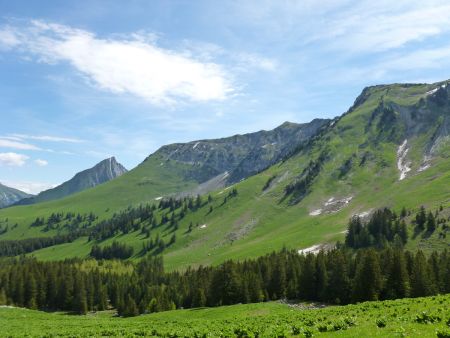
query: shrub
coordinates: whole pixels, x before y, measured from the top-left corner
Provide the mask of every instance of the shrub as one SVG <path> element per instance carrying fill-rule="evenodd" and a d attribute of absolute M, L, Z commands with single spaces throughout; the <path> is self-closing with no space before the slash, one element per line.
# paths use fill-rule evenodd
<path fill-rule="evenodd" d="M 387 323 L 385 319 L 380 319 L 382 318 L 376 320 L 376 324 L 378 328 L 382 328 L 386 327 Z"/>
<path fill-rule="evenodd" d="M 441 330 L 437 330 L 436 333 L 437 337 L 440 338 L 450 338 L 450 330 L 443 329 Z"/>
<path fill-rule="evenodd" d="M 305 337 L 313 337 L 313 332 L 311 330 L 307 328 L 308 329 L 305 329 L 303 333 Z"/>
<path fill-rule="evenodd" d="M 437 322 L 441 321 L 441 317 L 431 314 L 426 313 L 425 311 L 420 314 L 416 316 L 415 321 L 418 323 L 424 324 L 428 324 Z"/>
<path fill-rule="evenodd" d="M 328 326 L 324 324 L 322 324 L 317 327 L 317 328 L 319 332 L 327 332 L 328 330 Z"/>

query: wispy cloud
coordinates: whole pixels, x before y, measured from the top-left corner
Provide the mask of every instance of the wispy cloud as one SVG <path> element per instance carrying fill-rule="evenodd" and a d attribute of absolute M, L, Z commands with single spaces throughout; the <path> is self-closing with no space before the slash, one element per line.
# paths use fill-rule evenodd
<path fill-rule="evenodd" d="M 0 148 L 9 148 L 23 150 L 41 150 L 40 148 L 34 145 L 27 143 L 21 142 L 20 139 L 14 140 L 10 138 L 0 138 Z"/>
<path fill-rule="evenodd" d="M 29 158 L 29 157 L 25 155 L 12 152 L 7 152 L 9 153 L 0 153 L 0 166 L 23 166 Z"/>
<path fill-rule="evenodd" d="M 240 66 L 247 68 L 254 68 L 266 71 L 275 71 L 279 66 L 277 61 L 273 59 L 256 54 L 252 53 L 238 53 L 234 55 L 234 58 L 238 60 Z"/>
<path fill-rule="evenodd" d="M 172 104 L 179 100 L 200 101 L 223 100 L 233 92 L 233 87 L 226 71 L 221 65 L 211 62 L 203 62 L 184 53 L 159 47 L 152 39 L 147 39 L 136 33 L 128 37 L 110 38 L 100 38 L 88 31 L 42 21 L 31 21 L 22 26 L 7 26 L 0 29 L 0 45 L 16 49 L 29 56 L 34 56 L 37 61 L 49 64 L 67 62 L 94 85 L 102 90 L 120 94 L 131 94 L 145 99 L 155 104 Z"/>
<path fill-rule="evenodd" d="M 46 166 L 48 165 L 48 161 L 41 159 L 36 159 L 34 162 L 39 166 L 41 167 Z"/>
<path fill-rule="evenodd" d="M 79 143 L 81 143 L 85 141 L 77 138 L 62 137 L 45 135 L 36 135 L 16 134 L 12 134 L 11 136 L 12 138 L 21 139 L 25 139 L 42 141 L 55 142 Z"/>
<path fill-rule="evenodd" d="M 420 41 L 446 33 L 450 33 L 450 3 L 445 0 L 400 0 L 396 1 L 386 0 L 373 1 L 369 0 L 354 1 L 348 0 L 325 0 L 321 1 L 309 0 L 299 1 L 287 0 L 280 3 L 268 0 L 235 2 L 233 18 L 237 16 L 240 20 L 232 19 L 238 22 L 245 21 L 257 26 L 264 30 L 264 38 L 286 39 L 292 44 L 293 38 L 301 45 L 312 43 L 323 44 L 330 49 L 355 53 L 369 53 L 393 50 L 414 42 Z"/>
<path fill-rule="evenodd" d="M 376 3 L 365 1 L 361 1 L 355 6 L 350 7 L 346 10 L 338 13 L 337 17 L 332 17 L 329 23 L 318 32 L 313 38 L 329 41 L 332 48 L 343 49 L 354 52 L 377 52 L 395 49 L 412 42 L 424 40 L 450 31 L 450 4 L 446 1 L 400 1 L 394 5 L 391 1 L 380 1 Z"/>

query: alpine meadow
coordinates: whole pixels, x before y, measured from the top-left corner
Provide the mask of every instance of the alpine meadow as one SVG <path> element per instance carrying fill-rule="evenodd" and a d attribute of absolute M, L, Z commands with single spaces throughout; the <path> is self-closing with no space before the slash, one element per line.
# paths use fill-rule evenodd
<path fill-rule="evenodd" d="M 16 3 L 0 3 L 0 91 L 4 100 L 0 107 L 0 337 L 436 337 L 450 337 L 450 84 L 448 48 L 450 8 L 445 1 L 381 3 L 345 1 L 285 1 L 164 2 L 74 1 L 56 4 L 44 0 L 40 6 L 21 0 Z"/>

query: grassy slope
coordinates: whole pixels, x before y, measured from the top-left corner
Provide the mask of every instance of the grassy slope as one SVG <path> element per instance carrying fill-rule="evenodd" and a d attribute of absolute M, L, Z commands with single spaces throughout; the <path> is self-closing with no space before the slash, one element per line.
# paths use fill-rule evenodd
<path fill-rule="evenodd" d="M 173 161 L 163 162 L 157 156 L 153 156 L 133 170 L 112 181 L 59 200 L 25 206 L 14 207 L 0 210 L 0 219 L 7 219 L 10 225 L 18 223 L 18 227 L 9 231 L 0 237 L 0 239 L 17 239 L 31 237 L 53 236 L 54 232 L 43 233 L 37 228 L 29 228 L 29 224 L 37 217 L 47 216 L 54 212 L 65 212 L 69 211 L 84 214 L 92 211 L 102 219 L 111 217 L 113 213 L 128 206 L 142 202 L 152 202 L 157 197 L 168 194 L 189 189 L 196 186 L 196 182 L 183 179 L 183 175 L 190 167 Z"/>
<path fill-rule="evenodd" d="M 251 334 L 259 331 L 260 337 L 293 337 L 293 330 L 297 329 L 302 332 L 299 336 L 304 336 L 303 332 L 308 329 L 316 337 L 340 336 L 345 337 L 436 337 L 436 330 L 450 330 L 446 323 L 450 318 L 450 311 L 447 305 L 450 303 L 450 295 L 432 297 L 379 302 L 370 302 L 354 305 L 329 307 L 322 309 L 300 310 L 278 303 L 266 303 L 239 305 L 211 308 L 171 311 L 125 319 L 112 317 L 112 313 L 108 312 L 78 316 L 68 315 L 60 313 L 47 313 L 31 310 L 12 308 L 0 308 L 0 326 L 5 337 L 37 337 L 60 336 L 94 337 L 107 336 L 112 337 L 125 336 L 130 337 L 155 336 L 183 336 L 190 337 L 207 335 L 204 337 L 234 336 L 234 329 L 244 329 Z M 414 319 L 424 311 L 439 318 L 437 322 L 430 324 L 417 323 Z M 335 325 L 342 325 L 346 319 L 350 319 L 356 324 L 337 331 L 332 331 Z M 379 319 L 384 320 L 387 326 L 379 328 L 376 323 Z M 318 326 L 326 326 L 329 332 L 319 332 Z"/>
<path fill-rule="evenodd" d="M 431 88 L 428 84 L 405 88 L 401 86 L 389 86 L 389 92 L 383 87 L 372 87 L 369 99 L 355 110 L 345 116 L 307 152 L 301 152 L 285 162 L 274 166 L 263 172 L 237 184 L 239 195 L 224 205 L 219 207 L 227 191 L 219 191 L 212 194 L 214 198 L 214 211 L 208 214 L 209 205 L 183 219 L 177 232 L 177 242 L 165 252 L 165 263 L 170 268 L 179 268 L 189 265 L 216 264 L 230 258 L 255 257 L 280 248 L 285 245 L 290 248 L 302 248 L 321 243 L 331 243 L 343 238 L 347 220 L 351 215 L 372 209 L 387 206 L 400 210 L 402 206 L 415 209 L 422 204 L 430 208 L 436 208 L 440 205 L 450 208 L 450 190 L 447 185 L 450 180 L 450 149 L 445 147 L 430 169 L 420 173 L 415 173 L 418 163 L 414 163 L 410 177 L 398 182 L 399 173 L 396 166 L 396 154 L 398 143 L 382 142 L 378 144 L 365 142 L 373 136 L 365 130 L 369 116 L 379 103 L 382 96 L 386 102 L 394 102 L 398 104 L 414 104 Z M 181 169 L 174 165 L 172 173 L 167 167 L 158 171 L 159 163 L 157 159 L 152 163 L 148 163 L 112 182 L 61 201 L 34 206 L 30 209 L 21 209 L 29 220 L 39 214 L 59 210 L 93 211 L 98 214 L 105 215 L 105 210 L 110 209 L 109 214 L 134 202 L 150 200 L 157 196 L 188 187 L 192 182 L 173 181 L 171 174 L 177 174 Z M 310 194 L 298 204 L 289 205 L 288 200 L 282 200 L 285 185 L 301 172 L 311 158 L 316 158 L 326 147 L 331 155 L 313 186 Z M 42 259 L 57 259 L 76 256 L 86 256 L 91 248 L 84 238 L 73 243 L 40 250 L 32 254 Z M 353 196 L 352 201 L 339 212 L 310 217 L 309 212 L 319 208 L 331 197 L 340 198 Z M 354 166 L 349 174 L 341 179 L 337 179 L 338 168 L 354 154 L 360 155 L 369 150 L 374 158 L 365 166 Z M 136 232 L 114 238 L 132 245 L 139 251 L 142 245 L 143 236 Z M 37 236 L 39 229 L 28 229 L 26 223 L 0 238 L 20 238 L 21 234 Z M 420 158 L 425 142 L 425 137 L 411 140 L 411 158 Z M 0 211 L 0 218 L 9 217 L 16 220 L 19 209 L 13 208 Z M 437 233 L 430 239 L 436 249 L 447 246 L 449 240 L 437 240 Z M 276 175 L 275 184 L 266 193 L 261 190 L 271 175 Z M 190 233 L 185 232 L 191 220 L 194 224 L 206 224 L 206 228 L 196 228 Z M 151 179 L 153 183 L 145 190 L 137 183 Z M 162 229 L 158 230 L 167 237 L 171 236 Z M 411 248 L 418 243 L 417 239 L 410 243 Z M 162 182 L 163 175 L 172 180 Z M 130 187 L 138 187 L 133 195 Z M 106 193 L 115 197 L 105 199 Z M 152 177 L 141 178 L 152 173 Z M 149 171 L 149 164 L 155 172 Z M 365 148 L 361 149 L 361 145 L 366 143 Z M 102 244 L 111 243 L 111 239 Z M 232 236 L 238 240 L 231 241 Z"/>

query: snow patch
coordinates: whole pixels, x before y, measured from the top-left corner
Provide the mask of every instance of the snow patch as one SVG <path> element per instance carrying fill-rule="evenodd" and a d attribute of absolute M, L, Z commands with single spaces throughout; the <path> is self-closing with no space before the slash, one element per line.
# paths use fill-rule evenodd
<path fill-rule="evenodd" d="M 353 215 L 356 216 L 360 218 L 365 218 L 369 216 L 372 211 L 373 210 L 367 210 L 369 211 L 365 211 L 358 214 Z"/>
<path fill-rule="evenodd" d="M 322 244 L 318 244 L 307 248 L 298 250 L 298 253 L 301 254 L 306 254 L 310 253 L 315 254 L 319 253 L 322 248 L 323 245 Z"/>
<path fill-rule="evenodd" d="M 444 88 L 442 89 L 446 88 L 447 84 L 448 83 L 446 83 L 442 84 L 442 85 L 427 92 L 426 92 L 425 96 L 426 94 L 426 96 L 431 95 L 438 91 L 440 88 Z"/>
<path fill-rule="evenodd" d="M 433 89 L 427 92 L 426 93 L 427 96 L 430 95 L 434 94 L 439 88 L 440 87 Z"/>
<path fill-rule="evenodd" d="M 399 147 L 397 151 L 397 167 L 400 172 L 399 180 L 401 181 L 402 180 L 406 178 L 406 174 L 411 170 L 410 164 L 411 165 L 410 161 L 407 161 L 406 157 L 409 150 L 407 146 L 407 139 L 404 140 L 404 141 Z"/>
<path fill-rule="evenodd" d="M 205 224 L 204 224 L 200 226 L 200 229 L 204 229 L 208 226 Z"/>
<path fill-rule="evenodd" d="M 328 199 L 326 203 L 325 201 L 325 206 L 333 205 L 332 204 L 335 198 L 333 197 L 332 197 Z"/>
<path fill-rule="evenodd" d="M 417 171 L 420 172 L 422 172 L 426 170 L 431 167 L 431 162 L 430 164 L 431 158 L 430 156 L 424 156 L 424 158 L 422 164 Z"/>
<path fill-rule="evenodd" d="M 192 148 L 192 149 L 196 149 L 196 148 L 200 143 L 201 142 L 196 142 Z"/>
<path fill-rule="evenodd" d="M 157 197 L 153 200 L 158 201 L 160 200 L 164 197 L 161 196 Z"/>
<path fill-rule="evenodd" d="M 422 172 L 426 170 L 432 166 L 429 164 L 424 164 L 426 165 L 422 165 L 418 170 L 418 172 Z"/>
<path fill-rule="evenodd" d="M 317 209 L 312 211 L 308 214 L 311 216 L 317 216 L 321 214 L 322 213 L 322 209 Z"/>
<path fill-rule="evenodd" d="M 310 211 L 309 215 L 312 216 L 317 216 L 323 214 L 329 214 L 337 212 L 348 205 L 353 198 L 353 196 L 349 196 L 341 199 L 337 199 L 334 197 L 329 198 L 323 205 L 322 208 L 315 209 L 311 211 Z"/>

